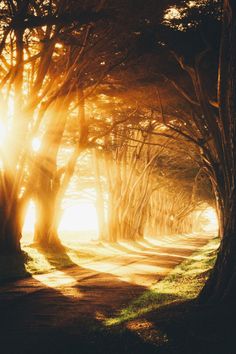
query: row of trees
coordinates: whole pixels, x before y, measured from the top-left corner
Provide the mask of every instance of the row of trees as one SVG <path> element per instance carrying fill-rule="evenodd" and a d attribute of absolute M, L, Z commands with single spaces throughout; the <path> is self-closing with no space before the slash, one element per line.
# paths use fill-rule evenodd
<path fill-rule="evenodd" d="M 159 41 L 159 51 L 157 55 L 162 70 L 156 70 L 157 75 L 164 75 L 167 85 L 172 86 L 186 104 L 181 106 L 181 100 L 177 100 L 171 107 L 164 100 L 159 90 L 159 106 L 163 120 L 168 127 L 179 134 L 194 145 L 201 159 L 202 170 L 209 178 L 215 195 L 220 227 L 220 235 L 222 239 L 216 263 L 210 277 L 202 291 L 199 297 L 201 301 L 224 301 L 233 300 L 236 291 L 235 272 L 236 259 L 235 254 L 235 175 L 235 140 L 235 105 L 236 101 L 235 92 L 236 26 L 236 6 L 234 1 L 229 0 L 219 1 L 203 1 L 199 3 L 194 3 L 189 1 L 173 2 L 175 6 L 168 9 L 164 17 L 164 26 L 153 25 L 151 29 L 152 37 Z M 167 120 L 170 115 L 172 120 Z"/>
<path fill-rule="evenodd" d="M 74 170 L 78 155 L 87 148 L 98 147 L 110 156 L 106 160 L 110 194 L 110 209 L 109 223 L 115 241 L 122 234 L 142 235 L 143 219 L 148 213 L 148 202 L 152 195 L 153 180 L 159 153 L 152 147 L 158 144 L 167 150 L 164 140 L 180 142 L 178 146 L 185 147 L 198 167 L 195 176 L 204 173 L 210 181 L 215 197 L 220 224 L 221 246 L 214 270 L 201 295 L 202 300 L 221 300 L 233 296 L 236 290 L 235 273 L 235 147 L 235 61 L 236 57 L 235 40 L 235 19 L 236 9 L 233 0 L 204 0 L 198 3 L 190 1 L 148 1 L 148 5 L 138 0 L 134 11 L 133 1 L 81 1 L 31 1 L 11 0 L 1 2 L 0 32 L 1 36 L 0 49 L 1 63 L 0 77 L 2 112 L 2 125 L 6 129 L 7 139 L 1 145 L 2 164 L 0 194 L 0 249 L 6 251 L 19 251 L 21 230 L 27 200 L 33 196 L 36 200 L 37 214 L 36 241 L 48 244 L 58 242 L 57 227 L 60 216 L 60 203 Z M 101 119 L 98 112 L 88 115 L 87 103 L 97 106 L 92 101 L 102 93 L 108 97 L 126 97 L 126 110 L 123 115 L 117 111 L 113 101 L 113 112 L 110 117 Z M 66 166 L 58 168 L 57 159 L 60 147 L 67 137 L 70 125 L 76 126 L 72 139 L 74 150 Z M 31 142 L 36 136 L 41 138 L 41 148 L 37 155 L 31 150 Z M 137 102 L 150 113 L 132 113 Z M 222 36 L 217 36 L 223 14 Z M 109 176 L 111 169 L 115 178 L 114 182 Z M 158 129 L 157 123 L 163 125 L 166 130 Z M 132 10 L 133 15 L 128 22 L 127 17 Z M 119 218 L 119 223 L 115 224 L 114 217 Z M 115 153 L 117 164 L 112 157 Z"/>
<path fill-rule="evenodd" d="M 188 119 L 178 120 L 172 128 L 176 130 L 181 129 L 181 134 L 184 135 L 198 147 L 204 172 L 209 176 L 215 196 L 219 218 L 220 226 L 221 244 L 216 263 L 210 277 L 200 295 L 200 301 L 221 301 L 233 299 L 236 290 L 235 275 L 235 189 L 235 104 L 236 100 L 235 93 L 235 67 L 236 51 L 235 41 L 236 27 L 235 23 L 236 7 L 234 1 L 227 0 L 223 1 L 202 1 L 203 14 L 198 11 L 199 5 L 194 6 L 184 13 L 188 13 L 187 21 L 181 21 L 183 26 L 179 27 L 181 20 L 181 7 L 179 7 L 180 15 L 169 28 L 174 27 L 177 37 L 180 36 L 185 42 L 185 47 L 176 46 L 177 42 L 173 43 L 173 38 L 166 41 L 168 48 L 180 67 L 183 76 L 188 84 L 184 90 L 183 80 L 181 84 L 176 75 L 173 84 L 189 105 L 191 116 L 188 112 Z M 213 35 L 213 31 L 217 33 L 220 18 L 223 18 L 222 32 L 218 42 Z M 187 45 L 188 41 L 192 39 L 194 34 L 195 46 Z M 201 14 L 200 19 L 196 18 L 196 13 Z M 192 11 L 194 16 L 191 22 Z M 185 28 L 190 26 L 190 31 Z"/>
<path fill-rule="evenodd" d="M 124 17 L 132 4 L 121 4 L 117 7 L 111 2 L 99 1 L 86 4 L 64 1 L 19 1 L 2 1 L 1 36 L 1 71 L 2 107 L 9 108 L 3 111 L 2 125 L 7 136 L 2 146 L 1 213 L 0 247 L 2 251 L 19 251 L 21 232 L 26 206 L 29 198 L 35 198 L 37 214 L 37 222 L 35 230 L 35 241 L 45 245 L 60 245 L 57 229 L 60 218 L 60 205 L 66 189 L 73 174 L 78 155 L 86 149 L 96 146 L 99 138 L 109 134 L 125 121 L 129 122 L 135 117 L 126 112 L 121 118 L 118 114 L 107 123 L 102 118 L 98 119 L 95 106 L 94 116 L 89 118 L 86 109 L 87 98 L 93 96 L 93 100 L 100 86 L 109 95 L 118 87 L 127 86 L 126 79 L 122 78 L 122 84 L 117 79 L 123 65 L 127 73 L 130 64 L 134 62 L 143 45 L 143 40 L 138 38 L 140 33 L 134 30 L 145 26 L 150 22 L 143 18 L 147 9 L 141 3 L 129 24 L 125 24 Z M 121 184 L 120 172 L 115 172 L 121 164 L 125 166 L 130 164 L 130 180 L 125 182 L 126 166 L 124 170 L 122 199 L 119 203 L 120 214 L 124 214 L 117 226 L 120 230 L 111 233 L 114 240 L 123 236 L 135 238 L 135 233 L 142 234 L 140 230 L 145 215 L 144 210 L 147 206 L 148 199 L 146 195 L 148 184 L 143 188 L 151 174 L 152 164 L 146 159 L 148 166 L 141 179 L 135 169 L 137 150 L 143 147 L 136 146 L 132 152 L 120 141 L 119 156 L 116 160 L 117 164 L 107 166 L 108 181 L 111 181 L 108 170 L 112 167 L 117 180 L 110 183 L 110 224 L 116 224 L 116 207 L 112 201 Z M 144 191 L 142 207 L 138 208 L 140 201 L 136 200 L 136 211 L 130 220 L 137 217 L 139 221 L 135 227 L 128 221 L 123 222 L 134 209 L 129 186 L 134 178 L 138 179 L 137 186 Z M 58 167 L 57 161 L 60 147 L 68 137 L 69 126 L 73 126 L 74 131 L 70 131 L 74 149 L 66 166 Z M 40 139 L 41 145 L 38 153 L 33 152 L 31 145 L 35 138 Z M 114 20 L 112 16 L 118 17 L 120 23 L 117 28 L 113 26 Z M 124 236 L 130 234 L 128 223 L 132 229 L 133 236 Z M 130 42 L 134 51 L 127 49 Z M 126 210 L 121 211 L 127 200 Z M 130 80 L 134 76 L 130 70 Z M 146 143 L 141 138 L 141 146 Z M 121 37 L 123 32 L 128 38 Z M 145 115 L 137 119 L 146 119 Z M 139 170 L 142 168 L 139 162 Z"/>
<path fill-rule="evenodd" d="M 88 145 L 88 124 L 85 117 L 85 99 L 101 82 L 111 69 L 122 63 L 127 53 L 120 52 L 117 31 L 111 25 L 108 15 L 109 11 L 104 9 L 104 1 L 85 3 L 66 1 L 12 1 L 1 2 L 1 78 L 1 95 L 2 107 L 9 107 L 2 114 L 2 124 L 7 135 L 1 150 L 3 168 L 1 180 L 1 218 L 0 249 L 6 251 L 19 251 L 21 230 L 24 217 L 25 206 L 29 198 L 33 197 L 36 201 L 37 211 L 37 224 L 35 232 L 35 238 L 37 242 L 48 244 L 59 244 L 57 229 L 59 218 L 60 203 L 74 170 L 77 157 Z M 76 133 L 74 137 L 74 150 L 67 165 L 62 168 L 57 169 L 57 157 L 69 119 L 73 119 L 76 126 Z M 38 155 L 32 151 L 31 144 L 36 137 L 41 139 L 41 147 Z"/>
<path fill-rule="evenodd" d="M 118 103 L 122 107 L 115 112 L 119 116 L 120 110 L 125 118 L 109 135 L 99 139 L 100 145 L 95 157 L 98 202 L 101 221 L 99 221 L 101 238 L 112 241 L 123 240 L 134 240 L 142 238 L 145 233 L 150 235 L 167 234 L 193 231 L 194 217 L 194 210 L 203 205 L 204 201 L 209 204 L 214 203 L 210 186 L 201 171 L 201 162 L 194 149 L 186 155 L 186 140 L 181 138 L 174 132 L 161 122 L 160 114 L 147 109 L 136 109 L 130 112 L 130 108 L 124 106 L 124 102 L 120 98 Z M 110 105 L 109 98 L 106 105 Z M 107 113 L 103 113 L 103 119 Z M 105 218 L 106 210 L 108 214 Z M 109 112 L 108 108 L 104 111 Z"/>

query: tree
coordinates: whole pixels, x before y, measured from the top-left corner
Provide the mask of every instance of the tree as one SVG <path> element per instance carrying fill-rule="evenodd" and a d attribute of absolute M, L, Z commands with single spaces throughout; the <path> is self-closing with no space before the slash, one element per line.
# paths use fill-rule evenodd
<path fill-rule="evenodd" d="M 225 0 L 223 8 L 223 20 L 219 61 L 216 59 L 218 54 L 217 43 L 206 40 L 206 21 L 195 21 L 192 26 L 188 18 L 186 23 L 190 23 L 190 32 L 184 26 L 184 22 L 180 15 L 177 21 L 177 29 L 175 23 L 164 35 L 166 42 L 182 70 L 191 80 L 192 88 L 185 90 L 179 84 L 177 75 L 174 79 L 174 85 L 179 93 L 186 102 L 185 112 L 187 116 L 185 120 L 177 119 L 171 123 L 166 120 L 167 125 L 175 131 L 179 131 L 180 135 L 184 136 L 198 147 L 204 170 L 211 181 L 216 200 L 220 224 L 221 243 L 216 262 L 211 274 L 199 297 L 201 302 L 217 302 L 233 300 L 236 292 L 235 264 L 236 260 L 235 253 L 236 244 L 235 237 L 236 228 L 235 209 L 236 205 L 235 192 L 235 160 L 236 149 L 235 144 L 236 140 L 235 131 L 235 111 L 236 99 L 235 95 L 236 65 L 236 7 L 234 2 L 230 0 Z M 202 6 L 197 4 L 193 5 L 195 12 L 201 8 L 201 16 L 203 16 L 205 7 L 208 21 L 212 23 L 213 15 L 217 23 L 221 18 L 219 7 L 220 2 L 203 1 Z M 208 84 L 208 75 L 206 75 L 207 61 L 213 66 L 218 67 L 218 92 L 216 98 L 216 80 L 213 79 L 215 90 Z M 201 43 L 195 51 L 189 43 L 185 48 L 181 47 L 181 38 L 191 39 L 196 38 L 196 43 Z M 161 110 L 164 116 L 163 106 L 160 101 Z M 188 3 L 183 1 L 182 5 Z M 210 26 L 208 22 L 208 31 Z M 171 37 L 172 29 L 174 31 Z"/>
<path fill-rule="evenodd" d="M 156 22 L 150 12 L 147 18 L 150 27 L 140 29 L 140 35 L 139 47 L 136 53 L 139 59 L 141 69 L 144 57 L 150 56 L 149 62 L 155 70 L 156 80 L 150 80 L 157 88 L 156 103 L 154 109 L 161 115 L 163 124 L 174 132 L 186 142 L 190 142 L 201 159 L 201 167 L 211 181 L 215 197 L 219 219 L 220 228 L 221 244 L 216 263 L 209 279 L 200 296 L 200 301 L 222 301 L 234 297 L 236 290 L 235 264 L 236 260 L 235 253 L 236 242 L 235 237 L 235 174 L 235 108 L 236 100 L 235 95 L 236 29 L 235 16 L 236 6 L 232 0 L 224 0 L 223 25 L 219 55 L 219 36 L 214 35 L 219 32 L 220 23 L 222 18 L 221 1 L 206 1 L 197 3 L 188 1 L 172 2 L 176 6 L 166 8 L 161 22 L 159 14 Z M 219 73 L 218 80 L 218 94 L 217 91 L 217 73 Z M 156 68 L 153 64 L 156 58 Z M 144 45 L 143 38 L 148 45 Z M 162 93 L 168 91 L 166 95 Z M 172 95 L 172 100 L 168 99 Z"/>
<path fill-rule="evenodd" d="M 222 30 L 219 72 L 219 89 L 218 94 L 219 108 L 220 131 L 223 143 L 222 145 L 224 156 L 224 161 L 220 162 L 217 167 L 218 177 L 218 187 L 221 193 L 219 197 L 222 198 L 222 218 L 223 236 L 215 265 L 209 278 L 199 297 L 200 301 L 234 301 L 236 292 L 236 276 L 235 272 L 236 258 L 236 189 L 235 191 L 236 175 L 235 165 L 236 157 L 236 123 L 235 119 L 236 111 L 236 18 L 236 5 L 234 1 L 230 0 L 224 0 L 224 7 L 223 26 Z"/>
<path fill-rule="evenodd" d="M 44 135 L 42 146 L 36 167 L 41 166 L 37 170 L 37 191 L 34 191 L 34 198 L 36 196 L 38 220 L 35 232 L 35 241 L 45 245 L 60 244 L 57 232 L 57 228 L 60 216 L 60 203 L 74 171 L 77 159 L 80 153 L 87 148 L 92 146 L 91 139 L 95 141 L 94 137 L 90 137 L 91 128 L 85 107 L 86 100 L 97 88 L 102 83 L 104 78 L 109 78 L 111 71 L 123 64 L 127 56 L 127 42 L 121 34 L 125 31 L 128 35 L 128 42 L 133 35 L 132 30 L 136 20 L 127 26 L 122 27 L 124 21 L 122 14 L 128 10 L 122 3 L 118 8 L 119 26 L 113 27 L 113 21 L 97 21 L 96 25 L 91 23 L 79 28 L 64 28 L 57 36 L 57 42 L 62 48 L 59 52 L 60 56 L 52 70 L 48 72 L 46 77 L 50 82 L 54 82 L 52 90 L 44 102 L 44 116 L 49 114 L 49 122 L 47 130 Z M 75 144 L 74 150 L 67 165 L 62 168 L 57 168 L 57 155 L 65 133 L 69 115 L 73 110 L 71 106 L 78 110 L 77 115 L 77 130 L 73 140 Z M 96 9 L 99 13 L 105 3 L 103 0 Z M 59 87 L 55 89 L 55 81 Z M 60 110 L 60 114 L 55 113 Z"/>
<path fill-rule="evenodd" d="M 21 231 L 24 215 L 24 208 L 28 199 L 35 191 L 35 180 L 38 189 L 40 182 L 34 177 L 44 172 L 44 185 L 50 185 L 46 181 L 50 173 L 56 187 L 58 181 L 55 175 L 54 165 L 50 171 L 44 166 L 48 164 L 48 157 L 46 153 L 41 162 L 33 152 L 30 145 L 38 132 L 46 111 L 52 105 L 57 105 L 57 109 L 63 103 L 68 106 L 68 99 L 70 91 L 77 92 L 75 82 L 70 86 L 70 77 L 73 72 L 73 62 L 68 71 L 68 66 L 62 67 L 61 64 L 65 58 L 65 52 L 57 42 L 70 33 L 77 32 L 82 41 L 86 37 L 87 27 L 91 27 L 91 22 L 95 22 L 106 16 L 100 9 L 100 1 L 88 8 L 84 9 L 75 2 L 57 1 L 19 1 L 5 1 L 1 3 L 0 33 L 1 37 L 0 47 L 1 63 L 0 73 L 3 105 L 10 107 L 14 101 L 13 113 L 6 112 L 2 118 L 1 132 L 5 131 L 7 137 L 1 147 L 2 163 L 0 190 L 1 197 L 0 204 L 1 211 L 0 224 L 0 252 L 20 252 L 20 243 Z M 62 115 L 59 126 L 52 142 L 60 144 L 66 114 Z M 52 160 L 56 158 L 56 148 Z"/>

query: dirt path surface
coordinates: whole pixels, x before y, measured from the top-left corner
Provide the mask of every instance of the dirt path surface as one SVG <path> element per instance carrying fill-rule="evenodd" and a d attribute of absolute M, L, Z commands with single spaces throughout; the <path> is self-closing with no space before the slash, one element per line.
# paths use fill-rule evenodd
<path fill-rule="evenodd" d="M 139 342 L 138 338 L 129 337 L 127 341 L 123 336 L 107 335 L 102 323 L 103 317 L 110 316 L 141 294 L 154 283 L 164 277 L 168 272 L 202 246 L 208 241 L 210 237 L 199 235 L 174 238 L 165 238 L 161 240 L 148 240 L 135 244 L 103 245 L 96 245 L 98 252 L 100 248 L 102 256 L 89 260 L 82 259 L 81 264 L 47 274 L 36 275 L 31 278 L 16 281 L 0 287 L 0 334 L 2 354 L 45 353 L 63 353 L 67 354 L 78 353 L 127 353 L 131 354 L 142 353 L 156 353 L 155 348 L 150 348 Z M 101 329 L 99 334 L 94 335 L 93 330 L 98 325 Z"/>

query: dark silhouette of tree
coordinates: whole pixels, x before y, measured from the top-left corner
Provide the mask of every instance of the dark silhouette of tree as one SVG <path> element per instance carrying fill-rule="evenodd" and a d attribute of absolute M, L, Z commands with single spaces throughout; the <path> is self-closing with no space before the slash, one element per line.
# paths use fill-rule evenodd
<path fill-rule="evenodd" d="M 232 300 L 235 296 L 236 287 L 235 278 L 235 162 L 235 104 L 236 100 L 235 93 L 235 63 L 236 55 L 235 44 L 236 32 L 235 15 L 236 8 L 234 2 L 225 0 L 223 4 L 223 21 L 221 38 L 213 39 L 213 28 L 218 30 L 221 17 L 220 2 L 203 1 L 201 5 L 196 3 L 183 20 L 181 14 L 182 8 L 186 13 L 188 1 L 184 1 L 179 4 L 175 3 L 178 14 L 173 23 L 168 17 L 167 31 L 163 26 L 159 36 L 162 46 L 161 51 L 168 53 L 170 60 L 172 55 L 179 65 L 179 73 L 174 66 L 166 64 L 167 69 L 164 74 L 167 79 L 167 83 L 171 84 L 185 101 L 183 108 L 185 114 L 179 117 L 165 103 L 160 90 L 157 94 L 159 98 L 160 108 L 163 120 L 167 127 L 178 133 L 188 141 L 195 145 L 201 158 L 203 169 L 211 181 L 215 196 L 220 224 L 220 235 L 222 239 L 216 263 L 208 280 L 199 297 L 200 301 L 225 301 Z M 172 122 L 168 118 L 169 114 L 173 117 Z M 175 107 L 179 107 L 179 101 L 176 101 Z M 191 13 L 195 14 L 191 21 Z M 218 73 L 218 86 L 217 83 L 217 71 Z"/>
<path fill-rule="evenodd" d="M 224 0 L 223 23 L 219 67 L 219 82 L 218 91 L 219 113 L 219 127 L 222 144 L 222 160 L 219 160 L 215 167 L 217 178 L 219 193 L 219 197 L 221 200 L 223 237 L 221 243 L 216 263 L 210 277 L 207 282 L 200 295 L 200 301 L 234 301 L 236 290 L 235 265 L 236 261 L 235 252 L 236 245 L 235 238 L 236 223 L 235 219 L 236 211 L 236 204 L 235 183 L 236 173 L 235 169 L 236 151 L 236 127 L 235 129 L 236 100 L 236 6 L 235 2 L 230 0 Z"/>

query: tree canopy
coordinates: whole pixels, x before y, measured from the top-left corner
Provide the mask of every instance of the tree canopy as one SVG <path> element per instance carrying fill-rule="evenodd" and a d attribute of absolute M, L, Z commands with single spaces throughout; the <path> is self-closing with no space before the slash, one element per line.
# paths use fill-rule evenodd
<path fill-rule="evenodd" d="M 94 157 L 94 171 L 101 238 L 114 242 L 123 239 L 138 240 L 149 229 L 176 233 L 191 229 L 194 210 L 205 203 L 216 207 L 219 220 L 219 233 L 222 240 L 218 258 L 210 278 L 200 296 L 202 300 L 223 300 L 235 292 L 235 176 L 235 27 L 235 5 L 231 0 L 135 1 L 94 0 L 89 1 L 45 0 L 9 0 L 0 3 L 0 100 L 1 106 L 0 129 L 1 136 L 0 227 L 0 252 L 20 252 L 20 242 L 27 204 L 31 198 L 36 203 L 37 216 L 34 241 L 47 247 L 61 247 L 58 227 L 61 217 L 61 204 L 71 180 L 82 167 L 78 159 L 84 152 Z M 64 162 L 59 163 L 61 149 L 67 145 L 71 150 Z"/>

